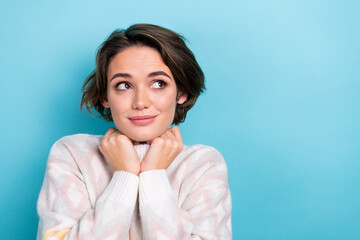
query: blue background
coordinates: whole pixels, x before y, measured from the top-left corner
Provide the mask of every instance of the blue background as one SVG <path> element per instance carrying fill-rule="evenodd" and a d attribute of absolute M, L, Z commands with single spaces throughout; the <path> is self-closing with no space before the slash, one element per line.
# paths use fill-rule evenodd
<path fill-rule="evenodd" d="M 1 239 L 35 239 L 37 228 L 36 202 L 43 179 L 47 158 L 51 145 L 62 136 L 77 133 L 104 134 L 111 125 L 89 115 L 86 111 L 80 112 L 81 85 L 94 66 L 95 50 L 115 28 L 126 28 L 135 23 L 149 23 L 161 25 L 184 35 L 206 75 L 207 91 L 189 113 L 187 121 L 180 126 L 185 144 L 201 143 L 211 145 L 220 150 L 227 162 L 233 203 L 232 223 L 234 239 L 342 239 L 360 239 L 360 26 L 360 1 L 299 1 L 261 1 L 257 0 L 231 1 L 154 1 L 91 1 L 79 0 L 49 1 L 0 1 L 0 80 L 1 108 L 0 211 Z"/>

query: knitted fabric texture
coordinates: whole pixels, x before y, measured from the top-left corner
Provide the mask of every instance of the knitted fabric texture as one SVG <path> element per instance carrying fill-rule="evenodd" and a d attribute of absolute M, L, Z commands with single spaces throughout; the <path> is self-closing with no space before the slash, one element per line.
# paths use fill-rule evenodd
<path fill-rule="evenodd" d="M 113 171 L 111 167 L 98 149 L 102 136 L 98 135 L 79 134 L 64 137 L 56 142 L 51 149 L 47 164 L 46 173 L 37 204 L 39 223 L 37 239 L 99 239 L 103 240 L 112 239 L 232 239 L 231 220 L 231 198 L 228 184 L 226 163 L 220 153 L 214 148 L 203 145 L 184 146 L 183 150 L 166 170 L 151 170 L 142 173 L 138 176 L 124 171 Z M 149 148 L 149 145 L 134 145 L 141 161 Z"/>

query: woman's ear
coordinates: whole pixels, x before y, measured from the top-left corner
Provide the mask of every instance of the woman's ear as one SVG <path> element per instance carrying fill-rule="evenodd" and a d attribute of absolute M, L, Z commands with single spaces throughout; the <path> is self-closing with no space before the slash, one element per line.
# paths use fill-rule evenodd
<path fill-rule="evenodd" d="M 102 104 L 104 108 L 110 108 L 106 94 L 101 100 L 101 104 Z"/>
<path fill-rule="evenodd" d="M 182 104 L 187 100 L 188 94 L 186 92 L 178 91 L 177 102 L 177 103 L 181 105 Z"/>

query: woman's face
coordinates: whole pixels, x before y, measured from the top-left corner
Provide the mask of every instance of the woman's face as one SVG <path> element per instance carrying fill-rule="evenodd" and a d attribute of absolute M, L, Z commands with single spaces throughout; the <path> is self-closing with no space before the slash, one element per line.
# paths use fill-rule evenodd
<path fill-rule="evenodd" d="M 187 94 L 178 93 L 174 78 L 170 70 L 164 63 L 158 51 L 152 48 L 143 46 L 132 46 L 123 50 L 112 59 L 108 67 L 108 76 L 107 98 L 102 101 L 103 106 L 110 109 L 114 123 L 120 132 L 135 141 L 150 141 L 159 136 L 167 130 L 173 122 L 176 105 L 184 103 L 187 97 Z"/>

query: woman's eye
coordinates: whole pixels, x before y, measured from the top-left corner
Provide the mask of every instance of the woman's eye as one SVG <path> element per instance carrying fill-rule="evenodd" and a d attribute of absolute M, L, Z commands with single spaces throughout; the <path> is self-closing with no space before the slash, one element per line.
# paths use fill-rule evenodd
<path fill-rule="evenodd" d="M 121 82 L 117 84 L 116 87 L 118 89 L 122 90 L 126 90 L 131 88 L 130 84 L 126 82 Z"/>
<path fill-rule="evenodd" d="M 159 80 L 160 81 L 155 81 L 153 84 L 153 88 L 160 89 L 165 87 L 166 85 L 167 84 L 163 81 Z"/>

